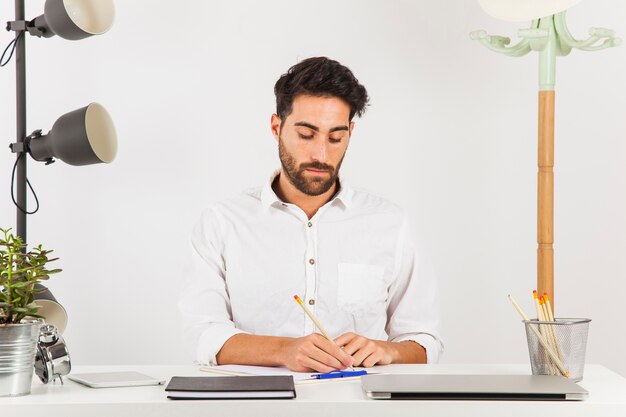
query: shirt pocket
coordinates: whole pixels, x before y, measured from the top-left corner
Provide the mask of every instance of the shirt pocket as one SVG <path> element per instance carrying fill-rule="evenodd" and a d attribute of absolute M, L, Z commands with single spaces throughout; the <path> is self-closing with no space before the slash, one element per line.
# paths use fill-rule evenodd
<path fill-rule="evenodd" d="M 377 306 L 386 302 L 387 295 L 384 277 L 384 267 L 376 265 L 345 263 L 338 263 L 338 273 L 337 298 L 339 307 L 344 310 L 352 313 L 356 313 L 370 310 Z"/>

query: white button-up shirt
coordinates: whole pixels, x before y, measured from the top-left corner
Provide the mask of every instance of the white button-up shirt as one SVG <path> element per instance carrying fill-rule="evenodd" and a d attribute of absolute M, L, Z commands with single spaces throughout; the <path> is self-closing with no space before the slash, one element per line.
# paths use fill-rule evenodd
<path fill-rule="evenodd" d="M 299 295 L 333 339 L 347 332 L 353 332 L 371 339 L 397 342 L 411 340 L 425 347 L 428 363 L 435 363 L 443 349 L 438 332 L 438 307 L 435 278 L 427 260 L 417 251 L 405 212 L 385 199 L 351 188 L 342 180 L 339 192 L 310 219 L 298 206 L 282 202 L 270 187 L 273 177 L 265 187 L 250 190 L 235 198 L 214 204 L 205 210 L 192 233 L 191 262 L 186 270 L 180 302 L 185 342 L 192 348 L 199 363 L 216 363 L 216 355 L 228 339 L 238 333 L 293 337 L 302 337 L 318 330 L 294 299 L 294 295 Z"/>

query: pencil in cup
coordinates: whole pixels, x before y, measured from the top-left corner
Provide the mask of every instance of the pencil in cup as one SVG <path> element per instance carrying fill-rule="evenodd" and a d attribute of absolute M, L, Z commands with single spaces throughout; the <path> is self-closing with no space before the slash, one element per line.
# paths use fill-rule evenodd
<path fill-rule="evenodd" d="M 546 321 L 553 323 L 546 325 L 550 337 L 555 351 L 559 359 L 563 362 L 563 357 L 560 346 L 559 339 L 556 335 L 556 321 L 553 314 L 549 299 L 548 293 L 544 292 L 543 296 L 540 298 L 540 302 L 543 308 L 545 318 L 545 322 Z"/>
<path fill-rule="evenodd" d="M 548 335 L 548 339 L 550 340 L 555 351 L 560 360 L 563 361 L 558 341 L 555 333 L 554 324 L 546 324 L 545 327 L 547 331 Z M 540 304 L 544 313 L 544 320 L 555 324 L 555 320 L 553 316 L 548 307 L 548 296 L 545 292 L 544 295 L 540 297 Z"/>
<path fill-rule="evenodd" d="M 318 320 L 306 306 L 303 302 L 298 295 L 294 295 L 294 298 L 301 307 L 305 313 L 313 322 L 325 338 L 331 342 L 336 345 L 335 341 L 331 338 Z M 352 366 L 350 366 L 349 369 L 354 370 Z"/>
<path fill-rule="evenodd" d="M 537 320 L 540 322 L 544 322 L 549 321 L 543 298 L 539 296 L 535 289 L 533 292 L 533 298 L 537 314 Z M 556 351 L 556 342 L 553 334 L 551 325 L 539 324 L 539 332 L 546 337 L 546 340 L 551 347 Z M 547 355 L 546 352 L 542 352 L 542 363 L 546 363 L 549 369 L 549 375 L 558 375 L 558 370 Z"/>
<path fill-rule="evenodd" d="M 561 374 L 566 377 L 569 377 L 569 372 L 565 368 L 561 361 L 557 355 L 551 347 L 546 339 L 534 326 L 530 326 L 531 331 L 535 334 L 539 342 L 551 358 Z M 509 293 L 508 297 L 515 308 L 524 321 L 530 321 L 528 317 L 513 297 Z"/>
<path fill-rule="evenodd" d="M 539 295 L 537 294 L 537 290 L 533 290 L 533 300 L 535 303 L 535 308 L 537 312 L 537 321 L 546 321 L 543 308 L 539 300 Z M 548 364 L 548 370 L 550 375 L 555 375 L 559 372 L 555 367 L 550 360 L 550 358 L 544 350 L 541 354 L 541 362 Z M 547 327 L 541 323 L 539 326 L 539 332 L 546 337 L 547 344 L 552 344 L 552 340 L 548 334 Z"/>

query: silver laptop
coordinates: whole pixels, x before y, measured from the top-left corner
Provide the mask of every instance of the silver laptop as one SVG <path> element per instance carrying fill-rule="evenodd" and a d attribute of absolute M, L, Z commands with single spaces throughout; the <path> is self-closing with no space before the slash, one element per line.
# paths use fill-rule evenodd
<path fill-rule="evenodd" d="M 510 375 L 409 375 L 373 374 L 361 376 L 362 387 L 367 396 L 374 399 L 406 399 L 429 400 L 582 400 L 588 398 L 588 392 L 572 381 L 560 376 Z"/>

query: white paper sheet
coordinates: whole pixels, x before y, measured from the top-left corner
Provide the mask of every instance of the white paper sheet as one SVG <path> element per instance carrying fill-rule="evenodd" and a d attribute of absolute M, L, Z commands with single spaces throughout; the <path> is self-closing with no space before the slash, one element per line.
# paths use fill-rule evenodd
<path fill-rule="evenodd" d="M 359 377 L 341 378 L 321 380 L 312 377 L 320 373 L 296 372 L 292 371 L 285 367 L 270 367 L 258 366 L 236 365 L 218 365 L 216 366 L 205 366 L 200 368 L 201 371 L 224 375 L 292 375 L 295 382 L 312 380 L 313 381 L 336 381 L 346 379 L 358 378 Z M 369 373 L 375 373 L 371 369 L 367 369 Z M 360 370 L 365 368 L 353 368 L 356 370 Z"/>

